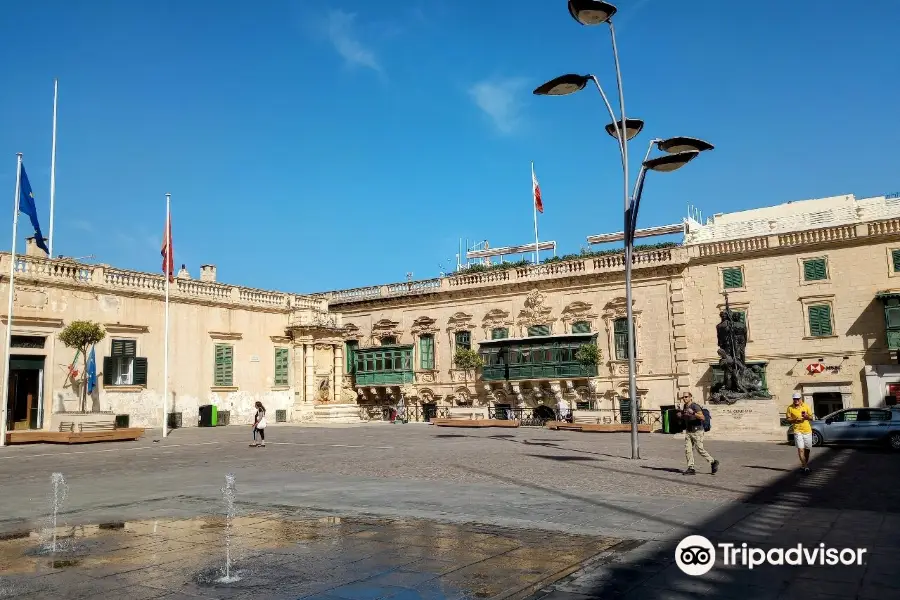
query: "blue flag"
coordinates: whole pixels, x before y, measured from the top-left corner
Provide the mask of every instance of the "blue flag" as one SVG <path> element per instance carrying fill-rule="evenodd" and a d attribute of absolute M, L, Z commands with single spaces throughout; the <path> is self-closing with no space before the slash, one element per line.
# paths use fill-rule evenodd
<path fill-rule="evenodd" d="M 35 237 L 36 245 L 49 254 L 49 250 L 44 241 L 38 218 L 33 192 L 23 164 L 22 163 L 21 168 L 20 195 L 19 200 L 19 211 L 28 216 L 35 231 Z"/>
<path fill-rule="evenodd" d="M 92 394 L 97 384 L 97 377 L 95 353 L 95 348 L 92 346 L 91 350 L 88 356 L 86 375 L 87 394 Z"/>

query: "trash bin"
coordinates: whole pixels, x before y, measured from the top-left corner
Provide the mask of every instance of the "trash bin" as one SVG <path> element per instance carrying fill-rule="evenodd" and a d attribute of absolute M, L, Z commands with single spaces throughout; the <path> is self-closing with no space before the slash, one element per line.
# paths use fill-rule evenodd
<path fill-rule="evenodd" d="M 667 434 L 672 433 L 672 429 L 674 414 L 676 407 L 675 405 L 664 405 L 660 407 L 662 419 L 662 432 Z"/>
<path fill-rule="evenodd" d="M 198 425 L 201 427 L 212 427 L 216 426 L 217 408 L 215 405 L 203 405 L 199 407 L 199 418 Z"/>

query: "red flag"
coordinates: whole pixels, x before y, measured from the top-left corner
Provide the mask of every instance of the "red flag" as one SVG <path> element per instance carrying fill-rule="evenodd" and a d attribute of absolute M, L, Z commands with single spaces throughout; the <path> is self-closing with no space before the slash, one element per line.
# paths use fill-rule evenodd
<path fill-rule="evenodd" d="M 168 275 L 170 282 L 174 282 L 174 261 L 171 228 L 171 216 L 169 215 L 167 219 L 167 226 L 164 231 L 161 252 L 162 260 L 162 269 L 163 273 Z"/>
<path fill-rule="evenodd" d="M 543 213 L 543 206 L 539 184 L 534 171 L 533 164 L 532 167 L 533 191 L 535 207 L 538 212 Z"/>

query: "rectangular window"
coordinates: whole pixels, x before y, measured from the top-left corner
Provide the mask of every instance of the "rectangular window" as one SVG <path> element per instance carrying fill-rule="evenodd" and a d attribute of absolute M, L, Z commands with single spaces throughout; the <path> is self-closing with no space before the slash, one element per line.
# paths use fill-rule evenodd
<path fill-rule="evenodd" d="M 891 253 L 893 272 L 900 272 L 900 249 L 892 249 Z"/>
<path fill-rule="evenodd" d="M 105 386 L 146 385 L 148 365 L 146 357 L 136 357 L 136 339 L 121 339 L 113 338 L 111 342 L 110 356 L 104 357 L 103 362 L 103 382 Z"/>
<path fill-rule="evenodd" d="M 733 267 L 731 268 L 722 269 L 723 285 L 724 289 L 736 288 L 740 288 L 744 287 L 743 272 L 741 267 Z"/>
<path fill-rule="evenodd" d="M 591 333 L 591 326 L 589 322 L 585 321 L 581 321 L 572 323 L 572 334 Z"/>
<path fill-rule="evenodd" d="M 458 331 L 455 335 L 455 343 L 456 349 L 471 349 L 471 335 L 469 331 Z"/>
<path fill-rule="evenodd" d="M 434 346 L 434 339 L 433 335 L 422 335 L 419 339 L 420 365 L 420 368 L 424 370 L 433 370 L 435 365 Z"/>
<path fill-rule="evenodd" d="M 747 325 L 747 321 L 746 312 L 741 310 L 732 310 L 732 313 L 738 316 L 738 320 L 745 325 Z"/>
<path fill-rule="evenodd" d="M 808 315 L 810 336 L 817 337 L 829 336 L 833 334 L 831 319 L 831 306 L 828 304 L 821 304 L 819 305 L 812 305 L 808 306 Z"/>
<path fill-rule="evenodd" d="M 550 327 L 547 325 L 535 325 L 537 326 L 528 327 L 527 332 L 528 337 L 542 336 L 546 336 L 550 335 Z"/>
<path fill-rule="evenodd" d="M 491 332 L 491 339 L 505 339 L 509 337 L 509 332 L 507 328 L 494 328 Z"/>
<path fill-rule="evenodd" d="M 381 345 L 383 346 L 392 345 L 396 345 L 397 343 L 396 337 L 392 336 L 386 336 L 382 338 L 381 339 Z"/>
<path fill-rule="evenodd" d="M 826 258 L 817 258 L 803 261 L 804 281 L 809 281 L 824 280 L 828 278 Z"/>
<path fill-rule="evenodd" d="M 233 386 L 233 346 L 228 344 L 215 344 L 215 351 L 214 378 L 214 386 L 221 387 L 229 387 Z"/>
<path fill-rule="evenodd" d="M 350 340 L 345 343 L 345 351 L 346 369 L 348 374 L 352 374 L 355 372 L 356 362 L 356 358 L 355 353 L 358 348 L 359 342 L 355 340 Z"/>
<path fill-rule="evenodd" d="M 289 369 L 289 348 L 275 348 L 275 371 L 273 384 L 276 386 L 289 386 L 289 381 L 288 375 Z"/>
<path fill-rule="evenodd" d="M 616 360 L 628 360 L 628 333 L 627 320 L 624 318 L 619 318 L 614 321 L 614 348 Z"/>

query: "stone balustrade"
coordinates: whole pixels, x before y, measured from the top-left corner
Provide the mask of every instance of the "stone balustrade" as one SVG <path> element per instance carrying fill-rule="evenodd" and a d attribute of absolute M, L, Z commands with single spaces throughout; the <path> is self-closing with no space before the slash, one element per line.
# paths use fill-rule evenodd
<path fill-rule="evenodd" d="M 15 258 L 15 270 L 17 281 L 44 281 L 95 289 L 105 290 L 111 293 L 130 293 L 149 296 L 162 296 L 165 292 L 165 276 L 110 267 L 106 265 L 88 265 L 65 259 L 50 259 L 22 255 Z M 310 309 L 317 312 L 327 312 L 327 300 L 321 296 L 307 296 L 235 286 L 223 283 L 177 278 L 169 287 L 170 297 L 177 301 L 203 301 L 218 304 L 252 306 L 270 310 L 288 311 L 292 309 Z M 0 253 L 0 276 L 8 277 L 10 257 L 9 253 Z"/>
<path fill-rule="evenodd" d="M 413 294 L 424 294 L 537 280 L 542 279 L 578 276 L 590 274 L 620 271 L 624 269 L 624 254 L 611 254 L 592 258 L 588 257 L 533 265 L 454 274 L 440 278 L 336 291 L 324 294 L 331 306 L 374 299 L 397 297 Z M 686 263 L 688 253 L 681 247 L 671 247 L 635 253 L 632 257 L 633 268 L 637 270 Z"/>

